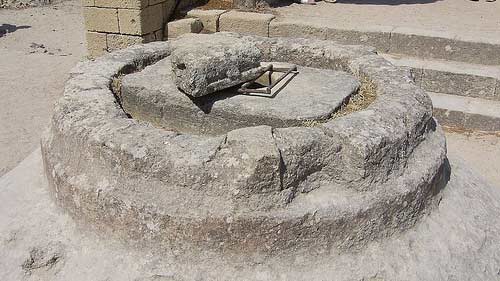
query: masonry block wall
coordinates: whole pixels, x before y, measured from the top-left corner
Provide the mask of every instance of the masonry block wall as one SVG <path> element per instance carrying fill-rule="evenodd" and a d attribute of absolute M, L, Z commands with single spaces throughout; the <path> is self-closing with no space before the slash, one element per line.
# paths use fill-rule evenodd
<path fill-rule="evenodd" d="M 111 51 L 124 48 L 131 45 L 139 43 L 144 43 L 166 39 L 165 25 L 173 11 L 175 7 L 175 0 L 83 0 L 83 10 L 85 21 L 87 44 L 88 52 L 90 57 L 96 57 Z"/>

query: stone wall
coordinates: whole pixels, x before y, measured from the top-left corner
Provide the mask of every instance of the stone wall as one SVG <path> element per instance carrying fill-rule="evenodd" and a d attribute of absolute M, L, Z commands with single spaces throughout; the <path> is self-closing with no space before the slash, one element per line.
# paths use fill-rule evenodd
<path fill-rule="evenodd" d="M 163 40 L 166 34 L 165 25 L 175 8 L 176 4 L 176 0 L 82 0 L 86 31 L 87 44 L 88 52 L 90 57 L 96 57 L 108 52 L 126 47 L 135 44 Z"/>

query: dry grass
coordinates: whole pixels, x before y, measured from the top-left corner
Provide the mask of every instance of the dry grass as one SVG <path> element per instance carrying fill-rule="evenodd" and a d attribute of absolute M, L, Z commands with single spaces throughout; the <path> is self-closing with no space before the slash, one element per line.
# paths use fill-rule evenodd
<path fill-rule="evenodd" d="M 362 110 L 366 108 L 375 100 L 376 96 L 376 88 L 375 84 L 371 81 L 363 78 L 360 88 L 357 93 L 350 98 L 347 103 L 344 104 L 339 111 L 338 111 L 331 117 L 334 118 L 341 117 L 354 112 Z"/>
<path fill-rule="evenodd" d="M 302 126 L 307 127 L 314 127 L 322 123 L 324 123 L 320 120 L 306 120 L 302 121 Z"/>
<path fill-rule="evenodd" d="M 376 96 L 376 87 L 372 81 L 365 79 L 362 80 L 360 88 L 356 94 L 355 94 L 341 106 L 340 110 L 339 110 L 332 115 L 331 118 L 324 120 L 307 120 L 301 122 L 304 127 L 314 127 L 335 118 L 347 115 L 348 114 L 365 109 L 375 100 Z"/>

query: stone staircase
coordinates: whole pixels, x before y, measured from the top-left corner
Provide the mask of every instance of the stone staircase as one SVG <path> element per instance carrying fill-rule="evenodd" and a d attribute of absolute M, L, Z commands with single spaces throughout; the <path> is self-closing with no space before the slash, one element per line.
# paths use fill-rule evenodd
<path fill-rule="evenodd" d="M 195 10 L 188 13 L 188 17 L 198 18 L 205 24 L 216 22 L 216 30 L 272 37 L 292 37 L 313 38 L 336 41 L 342 44 L 360 44 L 373 46 L 381 54 L 395 65 L 411 68 L 416 83 L 429 92 L 435 107 L 435 115 L 442 125 L 469 130 L 492 131 L 500 131 L 500 38 L 471 38 L 456 34 L 426 30 L 416 30 L 405 28 L 369 28 L 361 26 L 350 28 L 339 28 L 328 21 L 316 21 L 312 18 L 288 16 L 283 17 L 269 14 L 234 11 L 213 11 L 208 14 L 204 12 L 203 17 Z"/>
<path fill-rule="evenodd" d="M 475 64 L 446 60 L 429 60 L 396 54 L 383 54 L 383 56 L 397 66 L 410 67 L 415 78 L 416 83 L 428 92 L 432 99 L 435 109 L 435 115 L 443 125 L 475 130 L 490 131 L 500 131 L 500 66 Z"/>

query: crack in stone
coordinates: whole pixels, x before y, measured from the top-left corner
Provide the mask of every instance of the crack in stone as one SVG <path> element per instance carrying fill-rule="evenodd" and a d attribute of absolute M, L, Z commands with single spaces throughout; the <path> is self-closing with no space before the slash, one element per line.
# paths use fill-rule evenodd
<path fill-rule="evenodd" d="M 217 156 L 220 151 L 221 151 L 222 147 L 226 145 L 227 143 L 227 139 L 228 137 L 226 133 L 223 138 L 222 140 L 216 148 L 215 150 L 208 158 L 205 162 L 206 163 L 212 162 Z"/>

